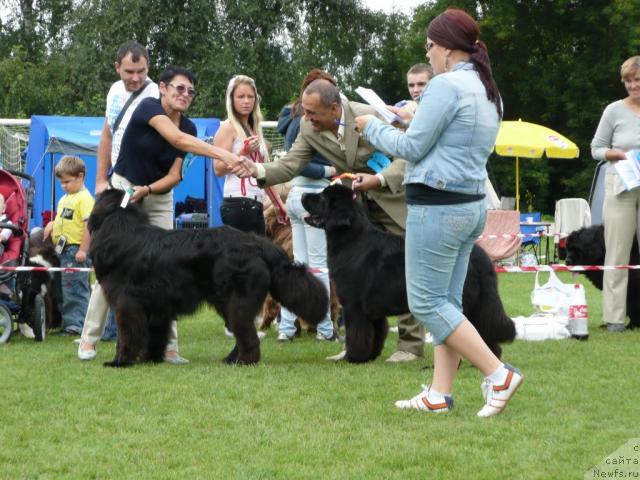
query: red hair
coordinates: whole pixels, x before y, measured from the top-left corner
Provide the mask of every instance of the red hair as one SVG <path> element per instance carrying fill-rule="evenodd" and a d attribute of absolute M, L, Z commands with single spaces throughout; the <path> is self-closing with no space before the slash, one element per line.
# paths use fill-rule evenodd
<path fill-rule="evenodd" d="M 427 36 L 437 44 L 451 50 L 460 50 L 470 54 L 470 61 L 476 68 L 487 93 L 487 98 L 495 104 L 499 115 L 502 117 L 502 108 L 499 90 L 493 76 L 486 45 L 479 39 L 480 33 L 479 26 L 475 20 L 463 10 L 451 8 L 436 17 L 429 25 L 427 29 Z"/>

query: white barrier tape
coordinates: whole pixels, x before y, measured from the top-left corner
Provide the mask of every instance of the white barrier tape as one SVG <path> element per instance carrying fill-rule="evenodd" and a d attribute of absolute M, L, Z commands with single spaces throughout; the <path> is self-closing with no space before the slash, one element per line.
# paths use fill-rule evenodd
<path fill-rule="evenodd" d="M 82 267 L 84 268 L 76 267 L 42 267 L 20 266 L 15 267 L 7 266 L 0 266 L 0 271 L 30 272 L 34 271 L 37 272 L 61 272 L 65 273 L 76 272 L 92 272 L 94 268 Z"/>

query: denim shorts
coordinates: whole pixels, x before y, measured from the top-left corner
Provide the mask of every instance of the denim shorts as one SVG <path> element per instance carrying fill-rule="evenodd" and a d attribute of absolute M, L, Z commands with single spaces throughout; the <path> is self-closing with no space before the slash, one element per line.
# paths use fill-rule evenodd
<path fill-rule="evenodd" d="M 411 313 L 432 333 L 435 345 L 444 343 L 446 339 L 465 319 L 462 310 L 462 294 L 470 255 L 474 242 L 483 230 L 486 219 L 486 205 L 484 199 L 472 202 L 450 205 L 408 205 L 405 259 L 408 300 Z"/>

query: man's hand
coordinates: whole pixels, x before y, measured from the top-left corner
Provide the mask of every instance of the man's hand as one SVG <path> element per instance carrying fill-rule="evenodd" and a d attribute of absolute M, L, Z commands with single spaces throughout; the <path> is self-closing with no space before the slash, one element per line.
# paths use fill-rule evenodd
<path fill-rule="evenodd" d="M 96 179 L 95 194 L 96 196 L 100 194 L 105 191 L 108 187 L 108 180 L 106 179 L 102 180 Z"/>
<path fill-rule="evenodd" d="M 256 177 L 257 175 L 257 167 L 254 162 L 249 159 L 245 157 L 242 157 L 242 161 L 238 165 L 233 167 L 232 172 L 236 175 L 241 178 Z"/>
<path fill-rule="evenodd" d="M 368 123 L 371 119 L 376 118 L 372 115 L 362 115 L 355 118 L 356 126 L 356 130 L 360 132 L 361 133 L 363 133 Z"/>
<path fill-rule="evenodd" d="M 363 173 L 357 173 L 355 178 L 352 183 L 353 190 L 362 191 L 366 191 L 379 188 L 381 185 L 380 179 L 375 175 Z"/>

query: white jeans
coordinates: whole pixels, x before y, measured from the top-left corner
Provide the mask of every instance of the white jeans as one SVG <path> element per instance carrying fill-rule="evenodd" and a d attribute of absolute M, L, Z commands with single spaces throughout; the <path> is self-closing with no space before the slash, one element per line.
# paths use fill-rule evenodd
<path fill-rule="evenodd" d="M 304 222 L 304 217 L 308 215 L 301 202 L 302 194 L 307 193 L 318 193 L 324 188 L 294 186 L 289 192 L 286 204 L 287 212 L 291 222 L 294 260 L 308 266 L 316 277 L 324 284 L 329 296 L 329 276 L 327 266 L 326 239 L 324 230 L 312 227 Z M 291 337 L 295 334 L 295 323 L 296 315 L 282 307 L 279 332 Z M 317 332 L 328 338 L 333 336 L 333 325 L 331 319 L 329 306 L 326 316 L 317 326 Z"/>
<path fill-rule="evenodd" d="M 101 337 L 105 328 L 109 306 L 103 291 L 96 280 L 92 291 L 84 322 L 81 338 L 83 342 L 95 345 Z M 168 230 L 173 229 L 173 191 L 163 194 L 154 194 L 144 198 L 143 203 L 143 208 L 149 216 L 151 224 Z M 178 352 L 177 331 L 177 323 L 172 321 L 167 350 Z M 111 178 L 111 182 L 115 188 L 123 189 L 133 186 L 128 180 L 114 173 Z"/>

